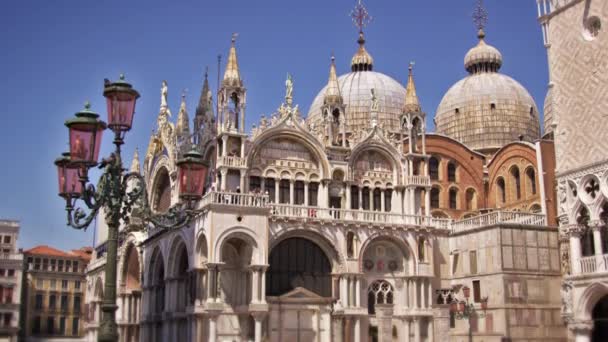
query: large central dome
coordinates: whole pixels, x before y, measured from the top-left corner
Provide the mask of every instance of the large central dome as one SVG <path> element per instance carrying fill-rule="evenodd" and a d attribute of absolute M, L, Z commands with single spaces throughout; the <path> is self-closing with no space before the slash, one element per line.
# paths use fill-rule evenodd
<path fill-rule="evenodd" d="M 349 134 L 363 129 L 371 128 L 371 122 L 370 109 L 372 100 L 371 89 L 374 89 L 379 102 L 378 125 L 390 131 L 399 129 L 399 118 L 403 111 L 406 91 L 401 84 L 392 78 L 384 74 L 367 70 L 369 71 L 356 71 L 348 73 L 339 77 L 338 82 L 345 109 L 346 123 L 346 129 Z M 327 89 L 326 85 L 318 94 L 312 104 L 308 113 L 307 122 L 316 126 L 321 125 L 323 118 L 321 111 Z"/>

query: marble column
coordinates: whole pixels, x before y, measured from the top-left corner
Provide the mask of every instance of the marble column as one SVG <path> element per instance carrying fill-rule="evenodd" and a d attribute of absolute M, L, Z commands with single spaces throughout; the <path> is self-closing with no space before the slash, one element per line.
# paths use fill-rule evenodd
<path fill-rule="evenodd" d="M 581 257 L 581 238 L 584 227 L 577 225 L 573 225 L 568 227 L 570 238 L 570 246 L 571 252 L 570 250 L 571 263 L 573 274 L 579 274 L 581 271 L 580 259 Z"/>
<path fill-rule="evenodd" d="M 409 342 L 410 342 L 410 321 L 407 317 L 406 319 L 403 319 L 402 331 L 402 335 L 400 341 Z"/>
<path fill-rule="evenodd" d="M 360 317 L 358 316 L 354 318 L 354 342 L 361 342 L 361 336 Z"/>
<path fill-rule="evenodd" d="M 604 252 L 602 248 L 602 238 L 601 233 L 603 226 L 603 222 L 601 221 L 592 221 L 589 225 L 593 232 L 594 247 L 595 255 L 597 256 L 601 256 Z"/>
<path fill-rule="evenodd" d="M 281 179 L 280 178 L 276 178 L 275 181 L 274 186 L 275 184 L 275 202 L 276 204 L 280 203 L 279 200 L 280 199 L 279 194 L 279 187 Z"/>
<path fill-rule="evenodd" d="M 256 266 L 252 266 L 250 267 L 251 275 L 251 280 L 252 284 L 251 293 L 251 302 L 254 303 L 259 303 L 259 271 L 257 267 Z"/>
<path fill-rule="evenodd" d="M 362 188 L 360 187 L 358 187 L 358 209 L 361 210 L 363 209 L 363 204 L 362 206 L 363 201 Z"/>
<path fill-rule="evenodd" d="M 345 187 L 345 208 L 347 209 L 351 209 L 351 188 L 350 184 L 347 183 Z"/>
<path fill-rule="evenodd" d="M 228 136 L 224 135 L 223 137 L 222 135 L 222 156 L 225 157 L 227 156 L 228 144 L 227 145 L 228 140 Z"/>
<path fill-rule="evenodd" d="M 428 318 L 427 333 L 427 341 L 430 342 L 434 342 L 434 335 L 433 322 L 433 318 L 431 317 Z"/>
<path fill-rule="evenodd" d="M 413 320 L 414 328 L 414 341 L 417 342 L 421 342 L 421 326 L 422 320 L 418 317 Z"/>
<path fill-rule="evenodd" d="M 208 342 L 217 342 L 217 326 L 216 328 L 217 320 L 217 315 L 213 315 L 209 317 L 209 327 L 208 338 Z"/>
<path fill-rule="evenodd" d="M 255 332 L 254 330 L 255 338 L 255 342 L 262 342 L 262 324 L 263 316 L 261 315 L 254 315 L 255 327 Z"/>
<path fill-rule="evenodd" d="M 355 300 L 354 304 L 357 308 L 361 307 L 361 295 L 360 291 L 361 291 L 360 277 L 356 276 L 355 281 Z"/>
<path fill-rule="evenodd" d="M 385 189 L 381 189 L 380 192 L 380 203 L 381 201 L 380 208 L 381 206 L 380 210 L 381 212 L 385 212 Z"/>
<path fill-rule="evenodd" d="M 309 182 L 305 181 L 304 184 L 304 204 L 305 206 L 309 206 L 309 193 L 308 195 L 309 189 Z"/>

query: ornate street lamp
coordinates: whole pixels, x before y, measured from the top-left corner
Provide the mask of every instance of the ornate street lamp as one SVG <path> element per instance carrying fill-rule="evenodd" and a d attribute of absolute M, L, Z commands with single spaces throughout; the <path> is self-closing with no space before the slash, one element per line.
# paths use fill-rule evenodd
<path fill-rule="evenodd" d="M 481 312 L 476 308 L 474 303 L 469 303 L 470 293 L 470 288 L 466 286 L 461 289 L 466 300 L 460 300 L 454 299 L 450 304 L 450 310 L 456 319 L 461 320 L 468 320 L 468 337 L 469 342 L 473 342 L 472 335 L 471 319 L 482 318 L 486 316 L 488 297 L 481 298 Z"/>
<path fill-rule="evenodd" d="M 119 81 L 114 82 L 106 81 L 103 94 L 106 98 L 108 117 L 108 125 L 99 119 L 99 115 L 90 109 L 90 104 L 65 123 L 69 130 L 70 152 L 64 154 L 54 162 L 58 171 L 59 195 L 66 200 L 67 224 L 75 229 L 86 229 L 103 207 L 108 230 L 106 246 L 106 255 L 104 296 L 101 308 L 103 314 L 98 335 L 98 341 L 118 341 L 118 333 L 115 317 L 116 305 L 116 286 L 118 231 L 121 221 L 128 225 L 131 209 L 140 202 L 143 222 L 161 228 L 178 228 L 187 225 L 196 213 L 192 208 L 194 203 L 202 197 L 208 167 L 198 152 L 194 151 L 186 154 L 178 163 L 180 175 L 180 198 L 183 202 L 171 208 L 166 214 L 153 214 L 148 203 L 144 178 L 137 172 L 126 173 L 122 163 L 120 146 L 124 143 L 125 133 L 131 129 L 136 101 L 140 94 L 121 75 Z M 98 164 L 98 159 L 103 132 L 108 126 L 114 133 L 115 152 Z M 88 170 L 96 166 L 104 169 L 96 187 L 92 184 L 88 184 Z M 83 201 L 90 211 L 87 215 L 82 208 L 75 206 L 78 199 Z"/>

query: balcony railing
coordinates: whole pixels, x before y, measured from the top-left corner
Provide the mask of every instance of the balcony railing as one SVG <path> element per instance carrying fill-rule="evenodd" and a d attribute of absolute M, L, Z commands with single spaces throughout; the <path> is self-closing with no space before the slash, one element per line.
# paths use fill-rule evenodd
<path fill-rule="evenodd" d="M 246 159 L 235 156 L 222 156 L 218 158 L 218 166 L 239 167 L 246 167 Z"/>
<path fill-rule="evenodd" d="M 505 211 L 496 211 L 490 213 L 477 216 L 470 218 L 451 222 L 451 228 L 453 233 L 457 233 L 473 229 L 499 224 L 511 224 L 534 225 L 546 226 L 546 216 L 542 214 L 529 213 Z"/>
<path fill-rule="evenodd" d="M 460 233 L 475 229 L 501 224 L 509 224 L 547 226 L 546 216 L 542 214 L 506 211 L 497 211 L 461 220 L 456 220 L 418 215 L 410 215 L 390 212 L 350 209 L 325 208 L 310 206 L 270 203 L 268 195 L 261 194 L 209 191 L 201 200 L 198 207 L 202 209 L 210 205 L 258 208 L 269 209 L 272 217 L 277 218 L 300 220 L 307 220 L 330 221 L 334 223 L 346 223 L 351 222 L 381 225 L 406 225 L 430 227 L 443 230 L 447 230 L 453 233 Z"/>
<path fill-rule="evenodd" d="M 387 212 L 363 210 L 351 209 L 324 208 L 283 204 L 271 204 L 271 215 L 275 217 L 284 218 L 315 220 L 342 222 L 357 222 L 384 225 L 402 225 L 431 226 L 435 219 L 423 216 L 402 214 Z M 448 228 L 445 224 L 439 228 Z"/>
<path fill-rule="evenodd" d="M 580 258 L 580 273 L 582 274 L 595 273 L 608 272 L 608 254 L 601 255 L 596 255 Z"/>
<path fill-rule="evenodd" d="M 416 175 L 412 175 L 414 176 L 406 176 L 405 179 L 405 185 L 424 186 L 431 186 L 431 182 L 430 177 L 426 176 Z"/>
<path fill-rule="evenodd" d="M 268 208 L 268 195 L 246 193 L 248 194 L 229 192 L 224 192 L 210 191 L 201 199 L 200 207 L 204 207 L 213 204 L 244 207 Z"/>

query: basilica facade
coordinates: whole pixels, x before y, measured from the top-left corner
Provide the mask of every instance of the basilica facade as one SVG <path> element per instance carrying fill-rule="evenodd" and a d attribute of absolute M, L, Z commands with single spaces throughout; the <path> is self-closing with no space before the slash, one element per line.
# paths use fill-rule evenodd
<path fill-rule="evenodd" d="M 532 97 L 520 83 L 499 71 L 504 61 L 499 50 L 488 43 L 483 25 L 478 25 L 477 44 L 465 54 L 466 76 L 447 91 L 433 117 L 427 116 L 417 97 L 413 66 L 403 76 L 405 85 L 378 70 L 361 29 L 348 73 L 338 76 L 335 58 L 328 62 L 328 76 L 305 117 L 295 102 L 292 77 L 287 78 L 285 95 L 277 100 L 277 111 L 268 118 L 262 116 L 249 133 L 245 129 L 247 97 L 246 82 L 241 77 L 236 41 L 233 37 L 217 99 L 213 98 L 206 76 L 192 123 L 183 97 L 174 124 L 166 97 L 168 82 L 163 82 L 157 126 L 142 160 L 136 152 L 130 170 L 144 174 L 150 208 L 162 214 L 179 202 L 176 160 L 194 146 L 211 165 L 204 196 L 196 205 L 196 216 L 189 225 L 171 230 L 154 227 L 135 213 L 120 234 L 117 317 L 121 341 L 321 341 L 467 341 L 470 333 L 475 341 L 565 341 L 568 335 L 563 320 L 562 271 L 571 267 L 558 233 L 554 140 L 549 136 L 541 137 L 539 113 Z M 94 260 L 88 265 L 87 339 L 95 341 L 103 294 L 106 230 L 101 222 Z M 454 302 L 472 304 L 477 313 L 468 319 L 449 309 Z M 437 132 L 427 132 L 427 120 L 434 120 Z"/>

